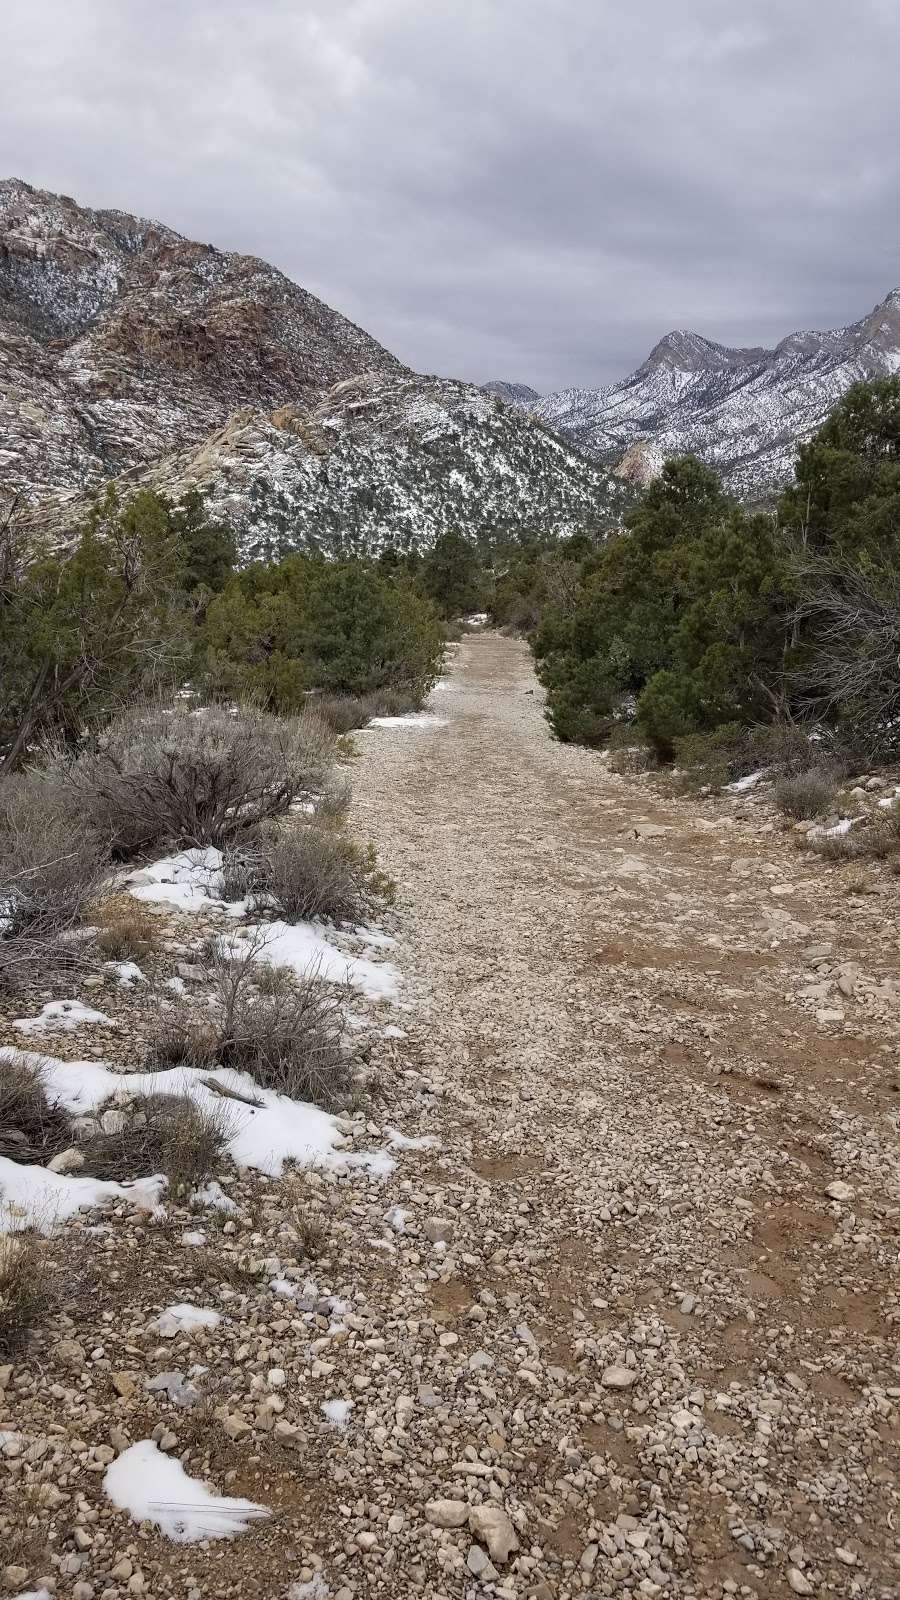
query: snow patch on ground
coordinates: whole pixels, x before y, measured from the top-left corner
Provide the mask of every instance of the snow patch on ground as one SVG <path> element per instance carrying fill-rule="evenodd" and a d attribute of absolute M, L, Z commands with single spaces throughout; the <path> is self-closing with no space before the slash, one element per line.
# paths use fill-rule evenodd
<path fill-rule="evenodd" d="M 179 1067 L 157 1072 L 127 1074 L 96 1062 L 69 1062 L 35 1056 L 8 1048 L 0 1051 L 0 1059 L 26 1058 L 40 1067 L 48 1098 L 70 1112 L 85 1115 L 122 1091 L 135 1098 L 161 1094 L 184 1095 L 225 1125 L 228 1151 L 237 1165 L 280 1177 L 285 1161 L 342 1171 L 359 1167 L 374 1176 L 385 1176 L 395 1165 L 387 1151 L 347 1154 L 342 1148 L 346 1140 L 335 1117 L 317 1107 L 261 1088 L 250 1076 L 225 1068 L 210 1069 Z M 53 1184 L 82 1185 L 117 1196 L 127 1193 L 123 1186 L 45 1173 Z M 43 1168 L 20 1168 L 8 1161 L 17 1173 L 44 1173 Z M 90 1201 L 73 1199 L 66 1214 Z M 222 1198 L 200 1202 L 222 1205 Z M 208 1196 L 214 1187 L 207 1184 L 205 1192 Z M 145 1182 L 162 1184 L 161 1178 Z"/>
<path fill-rule="evenodd" d="M 137 983 L 146 981 L 145 974 L 135 962 L 127 961 L 103 963 L 106 968 L 115 974 L 118 984 L 123 987 L 130 987 Z"/>
<path fill-rule="evenodd" d="M 222 852 L 212 847 L 189 849 L 158 860 L 129 874 L 124 880 L 126 889 L 138 900 L 169 905 L 178 911 L 191 912 L 213 909 L 235 917 L 246 913 L 247 901 L 227 902 L 223 898 L 224 882 L 222 870 Z"/>
<path fill-rule="evenodd" d="M 129 1447 L 109 1467 L 104 1478 L 105 1492 L 114 1505 L 130 1514 L 136 1523 L 151 1522 L 174 1543 L 192 1543 L 207 1539 L 230 1538 L 245 1530 L 250 1523 L 267 1519 L 271 1514 L 268 1508 L 245 1499 L 216 1496 L 202 1482 L 189 1476 L 178 1460 L 163 1454 L 152 1440 L 145 1439 Z"/>
<path fill-rule="evenodd" d="M 247 926 L 246 937 L 251 940 L 265 940 L 255 952 L 255 959 L 273 965 L 291 967 L 300 977 L 315 974 L 327 982 L 352 985 L 373 1000 L 394 1000 L 398 995 L 401 976 L 397 968 L 387 962 L 378 963 L 344 954 L 328 941 L 320 927 L 310 923 L 289 924 L 281 921 Z M 219 949 L 230 955 L 241 955 L 243 938 L 235 933 L 218 938 Z"/>
<path fill-rule="evenodd" d="M 59 1174 L 37 1165 L 21 1165 L 6 1157 L 0 1157 L 0 1234 L 16 1232 L 32 1227 L 45 1234 L 51 1233 L 56 1225 L 85 1208 L 99 1207 L 124 1200 L 150 1212 L 157 1209 L 166 1181 L 160 1176 L 142 1179 L 126 1184 L 75 1175 Z"/>
<path fill-rule="evenodd" d="M 726 785 L 728 792 L 742 793 L 753 789 L 766 775 L 766 769 L 760 769 L 744 776 Z"/>
<path fill-rule="evenodd" d="M 330 1592 L 329 1585 L 320 1571 L 316 1571 L 311 1579 L 305 1582 L 298 1582 L 290 1586 L 286 1600 L 326 1600 Z"/>
<path fill-rule="evenodd" d="M 149 1324 L 150 1329 L 164 1338 L 173 1338 L 183 1333 L 189 1334 L 199 1329 L 212 1329 L 218 1326 L 221 1321 L 221 1314 L 213 1309 L 201 1307 L 187 1302 L 172 1304 Z"/>
<path fill-rule="evenodd" d="M 13 1020 L 12 1027 L 23 1033 L 30 1034 L 46 1031 L 73 1031 L 78 1027 L 87 1025 L 111 1027 L 116 1025 L 107 1015 L 76 1000 L 59 1000 L 46 1003 L 37 1017 Z"/>
<path fill-rule="evenodd" d="M 413 731 L 429 728 L 442 728 L 447 726 L 447 719 L 440 717 L 428 712 L 420 712 L 403 715 L 374 717 L 370 721 L 368 727 L 399 728 Z"/>
<path fill-rule="evenodd" d="M 322 1402 L 321 1409 L 327 1420 L 334 1426 L 342 1429 L 347 1426 L 354 1402 L 339 1398 L 333 1398 Z"/>

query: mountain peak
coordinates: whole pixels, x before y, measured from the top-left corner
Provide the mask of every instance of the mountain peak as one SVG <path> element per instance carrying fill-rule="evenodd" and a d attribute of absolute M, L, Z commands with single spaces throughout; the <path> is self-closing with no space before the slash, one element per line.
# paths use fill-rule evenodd
<path fill-rule="evenodd" d="M 494 380 L 481 385 L 484 392 L 498 397 L 511 404 L 525 408 L 529 407 L 541 398 L 538 392 L 527 384 L 498 380 Z"/>
<path fill-rule="evenodd" d="M 687 330 L 674 330 L 663 337 L 635 373 L 605 388 L 573 390 L 547 396 L 534 407 L 537 416 L 603 463 L 615 463 L 640 441 L 661 457 L 693 452 L 717 468 L 731 491 L 756 498 L 770 494 L 790 478 L 797 447 L 814 433 L 851 383 L 900 372 L 900 290 L 894 289 L 869 314 L 850 326 L 834 330 L 789 332 L 775 347 L 731 348 Z"/>

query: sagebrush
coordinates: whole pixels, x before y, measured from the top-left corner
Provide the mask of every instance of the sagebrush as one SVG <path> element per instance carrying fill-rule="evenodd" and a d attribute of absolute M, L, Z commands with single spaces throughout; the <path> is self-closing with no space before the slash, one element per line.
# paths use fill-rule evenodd
<path fill-rule="evenodd" d="M 197 708 L 177 705 L 136 706 L 115 718 L 94 745 L 73 762 L 61 758 L 56 765 L 59 780 L 92 829 L 107 840 L 120 857 L 148 848 L 222 846 L 265 821 L 285 815 L 300 798 L 321 791 L 332 759 L 333 737 L 326 725 L 310 713 L 280 718 L 250 706 Z"/>

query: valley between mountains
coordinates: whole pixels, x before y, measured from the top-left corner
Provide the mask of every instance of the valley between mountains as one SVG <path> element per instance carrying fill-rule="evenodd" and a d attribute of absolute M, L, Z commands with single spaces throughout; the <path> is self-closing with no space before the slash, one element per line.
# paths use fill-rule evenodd
<path fill-rule="evenodd" d="M 218 1208 L 76 1214 L 50 1243 L 70 1281 L 69 1301 L 36 1353 L 0 1369 L 0 1453 L 9 1491 L 2 1534 L 6 1589 L 115 1600 L 127 1595 L 351 1600 L 487 1596 L 566 1600 L 579 1596 L 896 1596 L 900 1374 L 898 1370 L 898 879 L 873 866 L 864 894 L 852 872 L 795 847 L 799 836 L 775 818 L 764 784 L 706 799 L 669 799 L 647 778 L 615 776 L 597 754 L 550 739 L 525 644 L 487 632 L 464 636 L 424 718 L 393 719 L 355 735 L 353 822 L 397 881 L 397 901 L 369 958 L 400 970 L 396 999 L 355 999 L 356 1029 L 371 1078 L 363 1106 L 341 1121 L 347 1155 L 385 1152 L 382 1162 L 223 1175 Z M 134 1442 L 150 1440 L 170 1464 L 266 1511 L 233 1540 L 172 1544 L 152 1522 L 185 1514 L 176 1490 L 163 1488 L 140 1526 L 111 1502 L 103 1475 Z M 83 1025 L 52 1040 L 65 1060 L 135 1055 L 164 985 L 206 924 L 172 906 L 156 910 L 167 938 L 144 983 L 89 991 L 115 1028 L 103 1036 Z M 214 1315 L 158 1321 L 171 1303 Z M 2 1042 L 23 1045 L 10 1015 Z"/>

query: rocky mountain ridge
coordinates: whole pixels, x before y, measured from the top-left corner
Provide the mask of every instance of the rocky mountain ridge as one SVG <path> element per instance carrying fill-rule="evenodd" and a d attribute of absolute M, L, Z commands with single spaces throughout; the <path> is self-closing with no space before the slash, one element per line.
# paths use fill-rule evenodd
<path fill-rule="evenodd" d="M 790 478 L 798 445 L 813 434 L 852 382 L 900 372 L 900 290 L 894 290 L 865 317 L 843 329 L 790 333 L 774 347 L 731 348 L 689 331 L 675 330 L 661 339 L 641 366 L 627 378 L 602 388 L 571 388 L 544 397 L 532 407 L 536 415 L 602 464 L 622 463 L 625 475 L 646 482 L 666 457 L 691 451 L 717 468 L 733 493 L 752 499 L 765 498 Z M 642 458 L 646 468 L 635 471 Z"/>
<path fill-rule="evenodd" d="M 564 535 L 614 519 L 624 492 L 605 470 L 556 437 L 536 418 L 471 385 L 414 374 L 370 336 L 264 262 L 185 239 L 165 226 L 115 211 L 94 211 L 16 180 L 0 181 L 0 498 L 23 500 L 31 518 L 55 536 L 84 510 L 91 494 L 112 477 L 126 490 L 148 483 L 176 496 L 195 483 L 238 528 L 246 552 L 260 555 L 295 545 L 337 551 L 424 546 L 446 529 L 535 528 Z"/>
<path fill-rule="evenodd" d="M 0 463 L 4 488 L 34 500 L 53 490 L 84 488 L 202 438 L 241 406 L 278 406 L 363 371 L 403 371 L 401 364 L 374 339 L 262 261 L 189 241 L 162 225 L 113 211 L 93 211 L 14 179 L 0 182 L 0 426 L 3 436 Z"/>
<path fill-rule="evenodd" d="M 484 392 L 490 394 L 495 395 L 513 405 L 529 408 L 541 400 L 540 393 L 527 384 L 495 380 L 482 385 Z"/>

